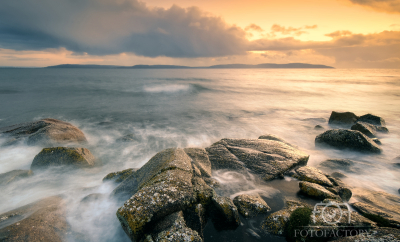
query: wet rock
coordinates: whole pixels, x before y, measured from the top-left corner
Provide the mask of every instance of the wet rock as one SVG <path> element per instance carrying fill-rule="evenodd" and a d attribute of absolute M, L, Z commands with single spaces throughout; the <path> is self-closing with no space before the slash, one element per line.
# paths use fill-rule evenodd
<path fill-rule="evenodd" d="M 331 169 L 335 169 L 349 172 L 353 172 L 354 168 L 353 170 L 354 161 L 353 161 L 349 159 L 327 159 L 319 164 L 319 167 Z"/>
<path fill-rule="evenodd" d="M 216 188 L 220 186 L 220 183 L 215 179 L 211 178 L 203 177 L 203 179 L 206 183 L 208 185 L 212 188 Z"/>
<path fill-rule="evenodd" d="M 122 171 L 109 173 L 108 175 L 103 178 L 103 182 L 109 181 L 113 181 L 116 183 L 120 183 L 126 179 L 139 169 L 136 168 L 130 168 Z"/>
<path fill-rule="evenodd" d="M 130 134 L 123 136 L 117 139 L 116 138 L 116 142 L 134 142 L 140 140 L 133 134 Z"/>
<path fill-rule="evenodd" d="M 283 236 L 285 232 L 286 225 L 292 212 L 298 208 L 310 207 L 306 204 L 301 202 L 295 201 L 287 201 L 285 205 L 287 206 L 283 209 L 278 211 L 271 214 L 267 217 L 266 218 L 261 225 L 261 228 L 264 233 L 269 234 L 279 235 Z"/>
<path fill-rule="evenodd" d="M 154 226 L 151 234 L 144 236 L 145 237 L 144 241 L 152 241 L 156 242 L 167 241 L 174 241 L 183 242 L 190 241 L 201 242 L 203 241 L 199 234 L 195 231 L 187 227 L 182 211 L 180 211 L 167 216 L 157 223 Z"/>
<path fill-rule="evenodd" d="M 60 197 L 55 196 L 43 199 L 19 208 L 0 215 L 0 241 L 39 241 L 50 242 L 65 241 L 65 236 L 69 229 L 69 226 L 66 219 L 65 210 L 65 201 Z"/>
<path fill-rule="evenodd" d="M 316 168 L 308 166 L 304 166 L 297 169 L 296 168 L 296 173 L 294 177 L 302 181 L 305 181 L 322 185 L 332 187 L 333 185 L 330 180 L 326 177 L 324 173 Z"/>
<path fill-rule="evenodd" d="M 314 183 L 306 182 L 303 181 L 299 183 L 300 190 L 305 194 L 311 197 L 312 197 L 323 200 L 323 199 L 328 198 L 334 199 L 338 199 L 338 196 L 327 190 L 327 189 L 320 185 Z"/>
<path fill-rule="evenodd" d="M 358 131 L 351 130 L 337 129 L 329 130 L 321 134 L 316 137 L 315 142 L 316 146 L 328 146 L 333 147 L 339 149 L 348 149 L 356 151 L 364 152 L 377 153 L 381 153 L 382 149 L 378 145 L 365 135 Z"/>
<path fill-rule="evenodd" d="M 340 172 L 333 172 L 330 176 L 334 178 L 346 178 L 347 176 Z"/>
<path fill-rule="evenodd" d="M 194 166 L 200 170 L 201 176 L 207 177 L 211 177 L 212 176 L 211 167 L 211 163 L 209 159 L 208 155 L 205 149 L 199 148 L 185 148 L 184 150 L 186 153 L 192 160 Z"/>
<path fill-rule="evenodd" d="M 34 174 L 33 173 L 31 170 L 14 170 L 9 172 L 0 174 L 0 186 L 9 184 L 18 180 L 29 177 Z"/>
<path fill-rule="evenodd" d="M 82 131 L 76 127 L 69 123 L 54 119 L 47 118 L 37 121 L 18 124 L 6 127 L 0 128 L 0 132 L 3 136 L 10 137 L 14 142 L 22 139 L 26 139 L 29 145 L 42 145 L 51 146 L 55 144 L 78 143 L 83 143 L 87 142 L 86 138 Z"/>
<path fill-rule="evenodd" d="M 382 145 L 381 141 L 377 138 L 372 138 L 373 141 L 378 145 Z"/>
<path fill-rule="evenodd" d="M 204 180 L 198 177 L 194 177 L 192 180 L 193 188 L 195 192 L 198 199 L 198 202 L 204 206 L 206 206 L 210 204 L 213 196 L 216 195 L 214 190 L 204 182 Z"/>
<path fill-rule="evenodd" d="M 313 128 L 316 130 L 322 130 L 325 128 L 320 125 L 317 125 Z"/>
<path fill-rule="evenodd" d="M 94 194 L 90 194 L 84 197 L 81 201 L 81 203 L 86 204 L 88 204 L 102 199 L 106 196 L 104 194 L 98 193 L 92 193 Z"/>
<path fill-rule="evenodd" d="M 263 135 L 258 138 L 258 139 L 262 139 L 269 140 L 278 141 L 295 148 L 297 149 L 298 147 L 289 143 L 283 139 L 275 135 L 271 134 L 266 134 L 268 135 Z"/>
<path fill-rule="evenodd" d="M 338 194 L 342 200 L 346 202 L 349 201 L 352 196 L 352 191 L 347 187 L 340 187 L 338 193 Z"/>
<path fill-rule="evenodd" d="M 188 227 L 194 230 L 199 234 L 201 238 L 204 238 L 203 233 L 205 227 L 207 222 L 208 217 L 207 216 L 205 206 L 201 204 L 197 204 L 183 211 L 184 215 L 184 219 Z"/>
<path fill-rule="evenodd" d="M 358 212 L 367 217 L 368 217 L 377 222 L 380 220 L 384 220 L 388 225 L 384 226 L 387 227 L 400 227 L 400 225 L 399 220 L 395 218 L 390 214 L 378 208 L 362 202 L 357 202 L 351 204 L 353 208 L 355 208 Z M 373 218 L 377 218 L 376 220 Z"/>
<path fill-rule="evenodd" d="M 386 126 L 385 121 L 384 119 L 378 116 L 376 116 L 371 114 L 367 114 L 362 116 L 356 121 L 359 121 L 367 123 L 374 125 L 385 127 Z"/>
<path fill-rule="evenodd" d="M 371 138 L 376 138 L 377 132 L 388 133 L 388 129 L 386 127 L 382 127 L 359 121 L 351 127 L 351 130 L 357 130 L 361 132 L 367 136 Z"/>
<path fill-rule="evenodd" d="M 353 236 L 344 237 L 338 238 L 333 241 L 337 242 L 356 242 L 354 241 L 361 242 L 373 242 L 400 241 L 400 230 L 391 228 L 374 228 L 372 229 L 366 233 L 357 233 L 357 235 Z"/>
<path fill-rule="evenodd" d="M 79 148 L 57 147 L 52 148 L 45 148 L 37 155 L 35 157 L 31 165 L 32 170 L 57 166 L 61 166 L 66 165 L 80 167 L 87 167 L 94 166 L 95 158 L 88 149 L 84 148 Z"/>
<path fill-rule="evenodd" d="M 279 177 L 283 176 L 284 173 L 298 166 L 306 165 L 309 155 L 293 147 L 276 140 L 258 139 L 254 140 L 248 139 L 223 139 L 206 148 L 213 169 L 226 169 L 246 173 L 249 171 L 267 181 Z"/>
<path fill-rule="evenodd" d="M 353 190 L 353 195 L 358 201 L 358 202 L 350 204 L 355 208 L 363 215 L 365 214 L 369 214 L 381 216 L 389 222 L 391 226 L 396 227 L 400 227 L 400 197 L 380 191 L 373 191 L 365 189 L 357 188 Z"/>
<path fill-rule="evenodd" d="M 266 213 L 270 211 L 271 209 L 267 204 L 259 195 L 260 194 L 253 194 L 251 195 L 244 194 L 237 196 L 233 199 L 233 203 L 235 204 L 238 209 L 239 213 L 245 217 L 254 217 L 260 214 Z"/>
<path fill-rule="evenodd" d="M 212 197 L 212 201 L 214 208 L 214 212 L 212 212 L 212 220 L 213 218 L 214 227 L 218 230 L 233 230 L 237 228 L 240 224 L 240 220 L 238 210 L 231 199 L 227 197 L 222 197 L 217 195 Z"/>
<path fill-rule="evenodd" d="M 353 124 L 357 121 L 359 117 L 353 113 L 351 112 L 338 112 L 332 111 L 328 122 L 329 124 L 338 125 L 343 125 L 348 126 Z"/>

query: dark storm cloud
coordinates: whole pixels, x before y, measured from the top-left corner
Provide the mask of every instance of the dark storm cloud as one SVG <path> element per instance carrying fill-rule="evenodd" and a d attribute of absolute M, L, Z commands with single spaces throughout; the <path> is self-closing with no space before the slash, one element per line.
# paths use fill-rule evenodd
<path fill-rule="evenodd" d="M 350 0 L 352 3 L 365 6 L 370 7 L 378 11 L 383 11 L 387 12 L 400 13 L 400 1 L 398 0 Z"/>
<path fill-rule="evenodd" d="M 72 51 L 97 55 L 114 54 L 129 52 L 150 57 L 162 56 L 177 57 L 208 57 L 238 54 L 244 54 L 247 41 L 245 38 L 246 34 L 243 29 L 228 25 L 220 18 L 208 15 L 194 7 L 186 9 L 175 6 L 168 9 L 158 8 L 149 8 L 144 4 L 136 0 L 17 0 L 2 0 L 0 6 L 0 48 L 5 48 L 19 50 L 37 50 L 52 48 L 64 47 Z"/>

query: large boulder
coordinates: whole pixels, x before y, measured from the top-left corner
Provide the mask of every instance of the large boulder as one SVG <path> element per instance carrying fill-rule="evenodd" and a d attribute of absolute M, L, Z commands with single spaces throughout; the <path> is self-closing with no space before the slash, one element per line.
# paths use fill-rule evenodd
<path fill-rule="evenodd" d="M 351 127 L 351 130 L 357 130 L 361 132 L 367 136 L 371 138 L 376 138 L 377 132 L 386 133 L 388 133 L 389 132 L 387 128 L 370 124 L 365 122 L 358 121 L 358 122 Z"/>
<path fill-rule="evenodd" d="M 25 178 L 29 177 L 34 174 L 33 173 L 31 170 L 14 170 L 9 172 L 0 174 L 0 186 L 9 184 L 9 183 Z"/>
<path fill-rule="evenodd" d="M 296 172 L 293 176 L 298 179 L 302 181 L 307 181 L 313 183 L 319 184 L 325 186 L 333 187 L 333 185 L 329 179 L 327 178 L 325 174 L 316 168 L 308 166 L 304 166 L 297 169 L 296 168 Z"/>
<path fill-rule="evenodd" d="M 29 241 L 60 242 L 66 240 L 65 236 L 69 229 L 69 226 L 66 219 L 65 208 L 65 201 L 60 197 L 56 196 L 47 198 L 41 200 L 19 208 L 0 215 L 0 241 Z"/>
<path fill-rule="evenodd" d="M 31 170 L 39 169 L 43 169 L 51 167 L 59 166 L 63 166 L 68 165 L 66 166 L 83 167 L 90 167 L 95 165 L 95 158 L 88 149 L 84 148 L 55 147 L 53 148 L 45 148 L 37 155 L 35 157 L 31 165 Z"/>
<path fill-rule="evenodd" d="M 267 204 L 260 196 L 259 194 L 250 194 L 252 195 L 243 194 L 241 195 L 237 196 L 233 199 L 233 202 L 236 206 L 237 207 L 240 214 L 245 217 L 254 217 L 260 214 L 268 213 L 271 209 Z"/>
<path fill-rule="evenodd" d="M 9 137 L 14 143 L 22 139 L 26 139 L 28 145 L 43 145 L 50 146 L 59 144 L 76 143 L 83 143 L 87 142 L 86 138 L 82 131 L 76 127 L 69 123 L 54 119 L 47 118 L 42 120 L 18 124 L 6 127 L 0 128 L 0 133 L 2 136 Z"/>
<path fill-rule="evenodd" d="M 309 155 L 302 151 L 277 140 L 261 139 L 223 139 L 206 148 L 213 169 L 227 169 L 245 173 L 249 171 L 267 181 L 279 177 L 283 176 L 284 173 L 298 166 L 306 165 L 309 157 Z"/>
<path fill-rule="evenodd" d="M 349 126 L 355 123 L 359 117 L 353 113 L 351 112 L 338 112 L 332 111 L 328 123 L 331 124 L 336 125 Z"/>
<path fill-rule="evenodd" d="M 354 130 L 336 129 L 332 129 L 334 130 L 329 130 L 319 135 L 315 139 L 315 144 L 318 146 L 330 146 L 339 149 L 348 149 L 356 151 L 375 153 L 381 153 L 382 149 L 373 141 L 365 135 L 358 131 Z"/>
<path fill-rule="evenodd" d="M 362 116 L 356 121 L 359 121 L 371 124 L 373 125 L 382 126 L 384 127 L 386 124 L 384 119 L 378 116 L 370 114 L 367 114 Z"/>

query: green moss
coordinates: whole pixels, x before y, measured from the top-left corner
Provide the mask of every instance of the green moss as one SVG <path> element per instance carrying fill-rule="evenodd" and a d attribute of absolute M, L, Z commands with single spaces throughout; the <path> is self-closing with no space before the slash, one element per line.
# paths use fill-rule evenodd
<path fill-rule="evenodd" d="M 303 226 L 308 226 L 311 222 L 311 217 L 312 211 L 311 209 L 307 207 L 302 207 L 304 208 L 298 208 L 292 212 L 286 225 L 286 238 L 288 242 L 294 242 L 299 241 L 302 239 L 300 237 L 298 238 L 295 237 L 295 230 L 298 229 L 302 229 Z"/>
<path fill-rule="evenodd" d="M 363 216 L 375 222 L 376 222 L 379 227 L 393 227 L 393 225 L 391 225 L 390 221 L 386 219 L 379 215 L 367 213 L 365 214 L 363 214 Z"/>

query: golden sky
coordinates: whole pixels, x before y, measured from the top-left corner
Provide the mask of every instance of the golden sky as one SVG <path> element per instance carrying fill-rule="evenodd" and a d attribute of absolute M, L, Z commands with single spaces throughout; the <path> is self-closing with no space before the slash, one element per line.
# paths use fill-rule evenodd
<path fill-rule="evenodd" d="M 278 1 L 262 0 L 148 0 L 144 1 L 132 0 L 83 0 L 78 3 L 70 0 L 37 0 L 33 6 L 29 0 L 5 0 L 0 6 L 0 66 L 44 66 L 62 64 L 106 64 L 110 65 L 169 64 L 200 66 L 217 64 L 240 63 L 254 64 L 265 63 L 285 63 L 298 62 L 329 65 L 341 68 L 400 68 L 400 0 L 282 0 Z"/>

